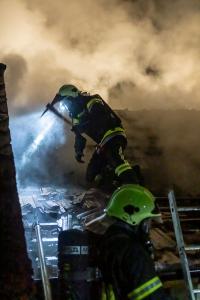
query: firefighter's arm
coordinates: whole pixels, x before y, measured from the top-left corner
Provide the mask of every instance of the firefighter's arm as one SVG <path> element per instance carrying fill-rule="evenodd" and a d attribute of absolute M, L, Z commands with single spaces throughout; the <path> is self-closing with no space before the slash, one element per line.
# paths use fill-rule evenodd
<path fill-rule="evenodd" d="M 75 133 L 75 142 L 74 146 L 75 150 L 75 157 L 78 162 L 83 163 L 85 162 L 82 159 L 82 158 L 84 155 L 83 151 L 84 151 L 86 144 L 86 140 L 78 131 L 74 130 L 73 130 Z"/>

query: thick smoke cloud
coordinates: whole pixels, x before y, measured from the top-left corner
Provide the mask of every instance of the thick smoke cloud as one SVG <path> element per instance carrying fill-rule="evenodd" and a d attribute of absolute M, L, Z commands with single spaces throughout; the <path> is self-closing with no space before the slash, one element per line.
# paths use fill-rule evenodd
<path fill-rule="evenodd" d="M 187 181 L 188 174 L 199 181 L 199 152 L 193 150 L 200 149 L 196 143 L 199 125 L 197 121 L 193 122 L 192 115 L 188 120 L 187 113 L 181 111 L 179 116 L 168 113 L 166 119 L 159 113 L 154 113 L 154 109 L 159 110 L 200 109 L 200 66 L 199 62 L 200 56 L 200 0 L 91 0 L 55 1 L 1 0 L 0 5 L 1 16 L 0 23 L 0 61 L 7 63 L 6 80 L 10 112 L 39 111 L 43 109 L 45 104 L 52 99 L 60 86 L 65 83 L 72 83 L 78 86 L 83 90 L 100 94 L 116 109 L 122 109 L 137 110 L 135 118 L 132 114 L 128 119 L 127 124 L 125 118 L 128 111 L 122 117 L 128 132 L 129 144 L 128 153 L 133 162 L 138 160 L 152 179 L 148 186 L 155 186 L 159 183 L 160 173 L 156 174 L 153 169 L 156 164 L 157 169 L 167 173 L 166 178 L 170 178 L 171 182 L 176 182 L 179 187 L 183 186 L 188 190 L 198 193 L 198 185 L 191 180 Z M 65 161 L 65 168 L 69 174 L 77 168 L 73 156 L 73 139 L 71 138 L 64 142 L 60 139 L 63 135 L 70 136 L 70 132 L 66 132 L 58 128 L 51 132 L 52 138 L 47 134 L 45 142 L 34 155 L 33 163 L 28 170 L 27 178 L 40 178 L 54 172 L 54 165 L 57 161 L 56 171 L 58 174 Z M 42 129 L 38 124 L 27 115 L 26 122 L 16 125 L 13 119 L 12 134 L 15 150 L 15 154 L 21 163 L 21 154 L 30 146 Z M 151 154 L 141 158 L 149 144 L 156 140 L 161 150 L 160 159 L 152 159 Z M 15 127 L 23 133 L 23 142 L 19 148 Z M 151 114 L 142 112 L 143 109 L 152 110 Z M 26 126 L 28 121 L 31 126 Z"/>
<path fill-rule="evenodd" d="M 1 9 L 3 16 L 1 20 L 0 31 L 1 42 L 0 55 L 21 55 L 27 63 L 26 79 L 23 83 L 23 89 L 20 94 L 12 92 L 11 96 L 19 108 L 24 106 L 28 107 L 44 103 L 53 97 L 59 86 L 66 82 L 75 83 L 83 89 L 100 93 L 116 108 L 127 108 L 136 110 L 146 108 L 172 109 L 181 108 L 200 109 L 199 98 L 200 68 L 199 63 L 200 43 L 199 39 L 200 17 L 200 2 L 196 0 L 178 0 L 174 1 L 152 0 L 147 1 L 143 0 L 132 1 L 118 0 L 104 1 L 82 0 L 66 1 L 31 1 L 23 0 L 11 1 L 1 0 Z"/>

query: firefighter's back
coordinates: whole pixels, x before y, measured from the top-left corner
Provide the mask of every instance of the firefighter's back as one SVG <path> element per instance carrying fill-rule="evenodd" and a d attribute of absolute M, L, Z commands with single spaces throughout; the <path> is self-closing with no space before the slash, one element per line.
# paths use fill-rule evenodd
<path fill-rule="evenodd" d="M 141 240 L 140 237 L 136 231 L 128 225 L 120 221 L 112 225 L 103 236 L 100 249 L 101 271 L 107 286 L 112 286 L 114 292 L 118 300 L 134 299 L 135 300 L 141 299 L 150 300 L 171 300 L 165 293 L 159 278 L 156 274 L 155 271 L 153 262 L 147 250 Z"/>

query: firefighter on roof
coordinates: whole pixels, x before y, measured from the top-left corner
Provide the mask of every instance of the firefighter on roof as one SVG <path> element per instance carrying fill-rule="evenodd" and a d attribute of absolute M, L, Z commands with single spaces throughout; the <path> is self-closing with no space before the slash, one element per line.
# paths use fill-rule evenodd
<path fill-rule="evenodd" d="M 116 175 L 122 184 L 127 183 L 137 183 L 137 179 L 134 171 L 128 161 L 124 160 L 124 149 L 126 148 L 127 142 L 126 135 L 120 119 L 104 101 L 99 95 L 90 95 L 82 92 L 72 85 L 64 85 L 59 90 L 57 97 L 67 108 L 72 121 L 72 130 L 75 135 L 75 157 L 78 162 L 83 163 L 84 149 L 86 145 L 86 138 L 82 135 L 85 134 L 91 138 L 97 145 L 96 149 L 88 165 L 86 176 L 87 182 L 92 182 L 96 180 L 101 173 L 102 169 L 108 164 L 114 168 Z"/>

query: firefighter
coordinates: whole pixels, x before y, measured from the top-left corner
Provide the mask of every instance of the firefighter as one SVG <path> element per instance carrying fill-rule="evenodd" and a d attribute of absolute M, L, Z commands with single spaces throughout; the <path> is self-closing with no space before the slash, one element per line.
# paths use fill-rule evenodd
<path fill-rule="evenodd" d="M 145 188 L 139 185 L 128 184 L 120 187 L 114 192 L 105 210 L 107 218 L 111 218 L 116 221 L 107 228 L 101 239 L 99 257 L 99 264 L 105 284 L 104 295 L 102 299 L 135 300 L 170 300 L 171 298 L 166 295 L 161 282 L 155 271 L 153 260 L 150 255 L 148 247 L 145 244 L 145 237 L 146 233 L 143 234 L 143 227 L 146 221 L 153 218 L 161 215 L 154 212 L 155 207 L 153 195 Z"/>
<path fill-rule="evenodd" d="M 122 184 L 127 183 L 138 183 L 137 177 L 133 169 L 129 163 L 124 157 L 124 149 L 126 148 L 127 142 L 126 135 L 120 119 L 116 114 L 99 95 L 90 95 L 87 93 L 83 93 L 80 91 L 73 85 L 63 85 L 56 96 L 58 101 L 61 101 L 68 110 L 72 121 L 72 130 L 75 135 L 75 157 L 78 162 L 83 163 L 84 149 L 86 145 L 86 138 L 82 135 L 85 134 L 91 138 L 97 145 L 97 146 L 88 165 L 86 173 L 86 178 L 88 182 L 93 182 L 101 177 L 102 171 L 108 164 L 111 165 L 114 170 L 117 177 Z"/>

